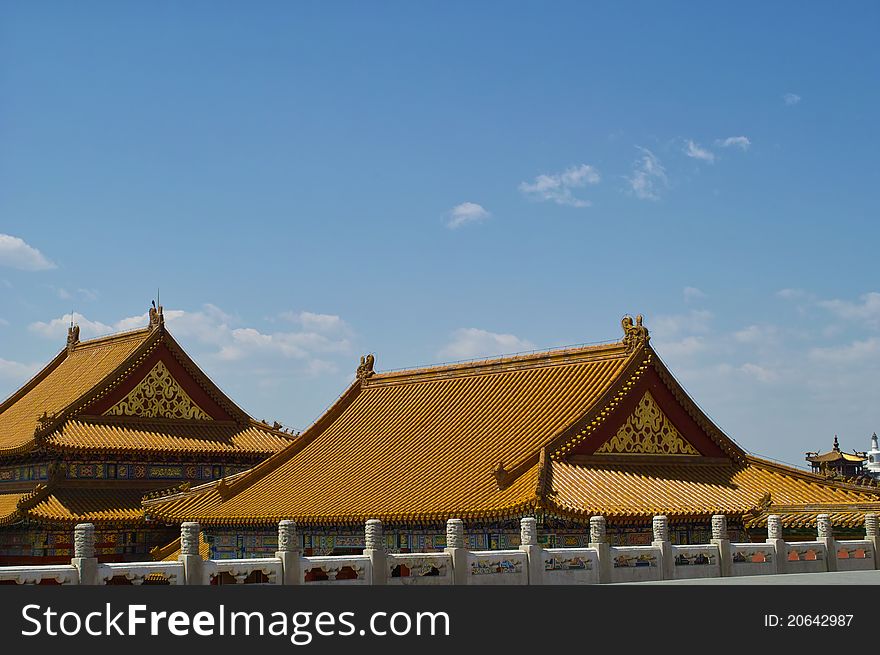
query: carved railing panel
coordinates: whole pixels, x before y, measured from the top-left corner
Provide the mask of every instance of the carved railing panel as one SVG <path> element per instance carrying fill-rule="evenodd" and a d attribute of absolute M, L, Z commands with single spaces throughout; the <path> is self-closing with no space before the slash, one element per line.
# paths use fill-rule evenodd
<path fill-rule="evenodd" d="M 443 585 L 452 583 L 452 560 L 450 555 L 446 553 L 416 553 L 412 554 L 387 554 L 387 585 Z"/>
<path fill-rule="evenodd" d="M 303 575 L 303 582 L 308 585 L 370 585 L 372 581 L 370 557 L 364 556 L 324 556 L 322 557 L 302 557 L 301 562 L 301 568 Z"/>
<path fill-rule="evenodd" d="M 65 585 L 78 584 L 79 576 L 76 567 L 69 565 L 52 565 L 50 566 L 30 566 L 4 567 L 0 568 L 0 582 L 9 582 L 20 585 L 55 584 Z"/>

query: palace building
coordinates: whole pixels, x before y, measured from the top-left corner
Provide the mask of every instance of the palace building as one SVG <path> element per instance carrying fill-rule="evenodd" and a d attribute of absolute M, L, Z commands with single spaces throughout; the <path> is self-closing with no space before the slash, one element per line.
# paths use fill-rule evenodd
<path fill-rule="evenodd" d="M 145 559 L 151 548 L 169 543 L 180 530 L 145 521 L 141 501 L 146 494 L 162 489 L 201 483 L 246 470 L 295 441 L 293 435 L 252 419 L 213 384 L 167 332 L 161 307 L 151 310 L 148 328 L 80 342 L 78 326 L 70 326 L 66 347 L 33 378 L 0 405 L 0 565 L 35 564 L 69 561 L 72 553 L 72 533 L 74 524 L 88 521 L 96 525 L 98 556 L 104 561 Z"/>
<path fill-rule="evenodd" d="M 386 545 L 391 551 L 421 552 L 445 546 L 445 520 L 463 518 L 471 550 L 518 546 L 520 517 L 536 516 L 540 542 L 546 546 L 584 546 L 589 540 L 589 518 L 598 514 L 606 516 L 609 537 L 618 544 L 649 544 L 653 515 L 668 515 L 674 542 L 705 543 L 709 538 L 711 514 L 726 513 L 734 539 L 745 540 L 765 530 L 767 515 L 780 513 L 789 529 L 807 527 L 819 511 L 829 511 L 840 529 L 861 527 L 864 511 L 880 509 L 880 490 L 825 478 L 750 455 L 720 430 L 685 392 L 651 347 L 642 319 L 624 318 L 621 342 L 467 363 L 385 373 L 373 371 L 374 356 L 363 357 L 353 384 L 295 443 L 250 470 L 158 498 L 147 499 L 144 504 L 150 524 L 175 526 L 182 521 L 198 521 L 213 557 L 257 556 L 274 552 L 277 521 L 295 519 L 306 555 L 358 553 L 364 546 L 363 523 L 370 518 L 384 521 Z"/>
<path fill-rule="evenodd" d="M 846 453 L 841 451 L 837 435 L 834 435 L 832 450 L 821 454 L 814 451 L 806 453 L 806 459 L 810 464 L 813 472 L 828 477 L 834 477 L 844 479 L 857 478 L 867 475 L 865 466 L 869 455 L 865 452 Z"/>

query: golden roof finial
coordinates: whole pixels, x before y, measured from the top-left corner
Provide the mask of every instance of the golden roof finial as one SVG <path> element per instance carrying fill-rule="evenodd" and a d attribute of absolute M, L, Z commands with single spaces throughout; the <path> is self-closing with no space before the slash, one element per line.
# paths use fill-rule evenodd
<path fill-rule="evenodd" d="M 648 343 L 650 336 L 647 328 L 643 326 L 643 317 L 640 313 L 636 318 L 634 324 L 633 318 L 629 315 L 624 316 L 621 323 L 624 333 L 622 342 L 630 352 L 640 345 Z"/>
<path fill-rule="evenodd" d="M 74 321 L 74 313 L 71 311 L 71 317 L 70 324 L 68 329 L 67 342 L 66 346 L 68 351 L 71 351 L 79 343 L 80 337 L 80 328 Z"/>
<path fill-rule="evenodd" d="M 154 329 L 164 324 L 163 308 L 161 305 L 157 305 L 156 301 L 154 300 L 150 309 L 149 310 L 149 328 Z"/>
<path fill-rule="evenodd" d="M 373 369 L 375 360 L 374 354 L 369 354 L 365 356 L 361 356 L 359 365 L 356 372 L 357 379 L 364 380 L 375 374 Z"/>

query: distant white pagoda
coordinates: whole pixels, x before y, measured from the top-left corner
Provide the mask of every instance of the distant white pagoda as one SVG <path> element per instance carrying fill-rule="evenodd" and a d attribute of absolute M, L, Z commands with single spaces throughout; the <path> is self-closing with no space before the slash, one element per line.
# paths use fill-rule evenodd
<path fill-rule="evenodd" d="M 876 432 L 874 432 L 871 439 L 871 448 L 867 455 L 867 472 L 874 478 L 880 479 L 880 448 L 878 448 L 878 437 Z"/>

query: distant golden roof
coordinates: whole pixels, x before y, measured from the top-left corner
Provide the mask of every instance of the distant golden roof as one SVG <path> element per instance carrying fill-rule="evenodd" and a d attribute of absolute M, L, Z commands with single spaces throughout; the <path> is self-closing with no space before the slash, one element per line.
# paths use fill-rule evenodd
<path fill-rule="evenodd" d="M 827 501 L 844 503 L 880 499 L 880 491 L 863 490 L 751 457 L 718 429 L 680 387 L 647 343 L 647 330 L 630 319 L 622 342 L 464 364 L 375 374 L 372 357 L 363 359 L 353 386 L 294 444 L 244 474 L 145 502 L 147 516 L 164 521 L 192 520 L 215 525 L 270 524 L 285 518 L 308 524 L 359 523 L 371 517 L 398 523 L 440 522 L 448 518 L 501 520 L 539 511 L 582 520 L 595 513 L 641 521 L 657 513 L 705 517 L 717 511 L 739 515 L 759 510 L 768 494 L 785 502 Z"/>
<path fill-rule="evenodd" d="M 125 524 L 138 523 L 145 520 L 141 503 L 144 496 L 158 488 L 161 482 L 145 483 L 74 481 L 59 480 L 36 485 L 28 492 L 0 493 L 0 525 L 12 523 L 27 519 L 48 523 L 76 524 L 82 522 Z"/>
<path fill-rule="evenodd" d="M 40 416 L 58 414 L 97 385 L 116 370 L 140 347 L 149 339 L 152 333 L 149 328 L 80 343 L 72 351 L 64 350 L 26 384 L 0 405 L 0 455 L 16 453 L 32 445 Z"/>
<path fill-rule="evenodd" d="M 231 422 L 163 421 L 159 419 L 123 422 L 119 421 L 82 420 L 72 419 L 47 439 L 48 443 L 80 452 L 113 452 L 150 451 L 181 454 L 249 452 L 270 455 L 289 445 L 290 441 L 273 431 L 252 422 L 244 426 Z"/>
<path fill-rule="evenodd" d="M 594 462 L 588 465 L 566 462 L 554 462 L 552 476 L 556 504 L 567 513 L 587 517 L 601 513 L 607 517 L 639 517 L 647 519 L 656 514 L 686 516 L 708 516 L 716 513 L 743 516 L 770 502 L 786 504 L 821 503 L 853 504 L 880 500 L 878 490 L 833 483 L 820 476 L 749 456 L 743 464 L 717 463 L 702 464 L 698 462 L 655 464 L 646 463 L 632 464 L 622 463 L 606 466 Z"/>
<path fill-rule="evenodd" d="M 228 398 L 192 361 L 169 334 L 160 320 L 147 328 L 82 342 L 69 338 L 68 346 L 31 380 L 0 405 L 0 457 L 18 455 L 36 449 L 116 453 L 153 451 L 183 454 L 242 454 L 256 459 L 280 451 L 294 440 L 293 436 L 252 419 Z"/>
<path fill-rule="evenodd" d="M 865 521 L 865 514 L 870 513 L 880 514 L 880 501 L 867 501 L 855 503 L 827 503 L 814 502 L 801 504 L 783 505 L 772 504 L 760 513 L 746 517 L 745 525 L 750 528 L 759 528 L 766 527 L 768 515 L 776 515 L 780 517 L 780 521 L 783 526 L 797 528 L 816 528 L 818 514 L 828 514 L 833 526 L 854 529 L 863 528 Z"/>
<path fill-rule="evenodd" d="M 23 492 L 17 491 L 15 492 L 0 492 L 0 525 L 2 525 L 13 522 L 19 519 L 18 508 L 19 502 L 31 492 Z"/>

